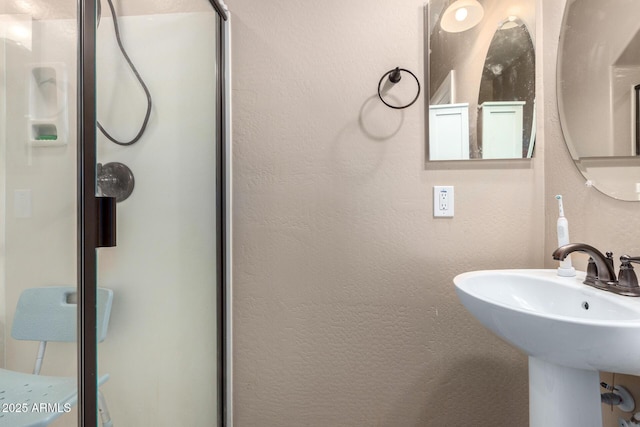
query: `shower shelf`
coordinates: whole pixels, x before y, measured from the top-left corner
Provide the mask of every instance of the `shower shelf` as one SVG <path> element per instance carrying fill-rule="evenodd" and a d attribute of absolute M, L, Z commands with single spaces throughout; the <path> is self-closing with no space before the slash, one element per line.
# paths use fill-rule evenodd
<path fill-rule="evenodd" d="M 68 85 L 65 63 L 41 63 L 31 64 L 28 68 L 28 140 L 29 145 L 39 147 L 60 146 L 68 144 L 68 105 L 66 89 Z"/>

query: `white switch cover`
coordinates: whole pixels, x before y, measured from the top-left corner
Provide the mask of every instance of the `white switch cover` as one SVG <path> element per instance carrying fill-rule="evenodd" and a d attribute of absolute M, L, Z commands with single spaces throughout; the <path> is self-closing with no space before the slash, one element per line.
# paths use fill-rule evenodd
<path fill-rule="evenodd" d="M 434 217 L 454 217 L 454 186 L 434 186 Z"/>
<path fill-rule="evenodd" d="M 32 204 L 31 189 L 23 189 L 21 190 L 14 190 L 14 218 L 30 218 L 32 215 Z"/>

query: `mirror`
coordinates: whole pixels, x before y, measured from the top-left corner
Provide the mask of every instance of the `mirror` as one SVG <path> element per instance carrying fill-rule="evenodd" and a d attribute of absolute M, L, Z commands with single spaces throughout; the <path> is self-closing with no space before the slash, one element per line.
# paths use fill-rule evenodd
<path fill-rule="evenodd" d="M 531 31 L 535 26 L 535 0 L 521 0 L 506 2 L 498 0 L 431 0 L 426 7 L 425 41 L 427 48 L 425 95 L 429 105 L 427 123 L 428 132 L 427 160 L 506 159 L 531 157 L 535 141 L 535 36 Z"/>
<path fill-rule="evenodd" d="M 567 146 L 576 165 L 591 185 L 609 196 L 623 200 L 640 200 L 640 108 L 640 19 L 640 3 L 636 0 L 569 0 L 566 5 L 560 37 L 558 52 L 557 75 L 558 106 L 561 125 Z"/>

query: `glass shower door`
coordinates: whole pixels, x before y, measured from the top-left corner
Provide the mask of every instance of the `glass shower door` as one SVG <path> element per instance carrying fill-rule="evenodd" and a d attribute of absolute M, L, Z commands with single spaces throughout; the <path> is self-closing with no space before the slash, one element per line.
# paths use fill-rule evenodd
<path fill-rule="evenodd" d="M 0 426 L 12 427 L 51 419 L 54 426 L 78 425 L 74 394 L 77 390 L 76 310 L 78 275 L 77 123 L 76 119 L 78 31 L 76 3 L 57 2 L 55 7 L 44 1 L 25 2 L 0 1 L 0 10 L 0 166 L 0 324 Z"/>
<path fill-rule="evenodd" d="M 223 9 L 217 0 L 178 1 L 179 11 L 152 2 L 119 4 L 117 10 L 106 0 L 100 5 L 91 0 L 54 2 L 41 0 L 26 2 L 0 0 L 0 90 L 0 213 L 0 323 L 0 427 L 24 426 L 44 412 L 53 420 L 51 426 L 129 426 L 222 425 L 223 353 L 223 236 L 224 174 L 221 41 Z M 60 319 L 42 322 L 42 331 L 72 331 L 68 334 L 26 336 L 16 320 L 25 312 L 47 313 L 41 304 L 52 296 L 19 300 L 24 291 L 36 288 L 58 290 L 52 315 L 75 320 L 61 328 Z M 68 394 L 54 401 L 49 391 L 40 392 L 33 377 L 24 382 L 21 398 L 8 393 L 6 373 L 30 373 L 35 370 L 42 374 L 36 379 L 53 382 L 52 376 L 67 378 Z M 44 348 L 37 343 L 42 339 L 50 341 Z"/>
<path fill-rule="evenodd" d="M 219 202 L 221 126 L 220 49 L 221 18 L 208 0 L 195 0 L 176 3 L 175 10 L 149 1 L 144 5 L 112 8 L 107 0 L 103 0 L 97 35 L 97 116 L 100 129 L 97 140 L 98 194 L 117 198 L 117 246 L 98 250 L 98 285 L 114 290 L 114 303 L 108 338 L 98 348 L 100 374 L 109 374 L 109 379 L 101 388 L 115 426 L 221 426 L 220 396 L 221 392 L 219 315 L 220 295 L 220 208 Z"/>

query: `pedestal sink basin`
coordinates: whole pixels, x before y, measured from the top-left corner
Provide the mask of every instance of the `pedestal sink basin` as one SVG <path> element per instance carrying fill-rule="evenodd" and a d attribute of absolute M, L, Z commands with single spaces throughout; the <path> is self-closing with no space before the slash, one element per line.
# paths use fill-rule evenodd
<path fill-rule="evenodd" d="M 640 375 L 640 298 L 626 297 L 583 285 L 584 273 L 578 272 L 576 278 L 558 277 L 555 270 L 488 270 L 460 274 L 454 278 L 457 295 L 464 306 L 488 329 L 529 356 L 530 427 L 588 426 L 601 427 L 602 421 L 598 371 L 604 371 Z"/>

